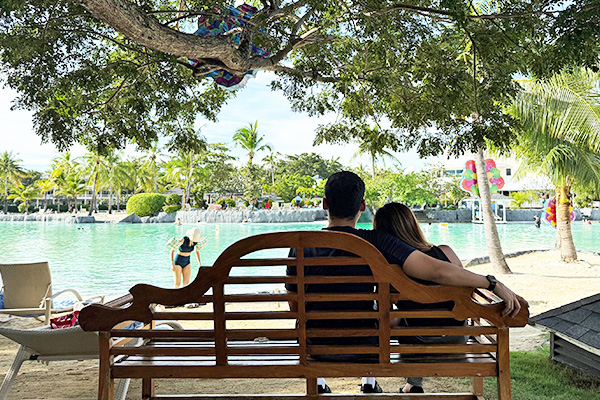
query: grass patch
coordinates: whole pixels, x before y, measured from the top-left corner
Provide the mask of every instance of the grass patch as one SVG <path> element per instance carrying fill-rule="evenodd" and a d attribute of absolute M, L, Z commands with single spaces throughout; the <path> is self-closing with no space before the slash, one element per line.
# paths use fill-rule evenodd
<path fill-rule="evenodd" d="M 543 348 L 532 352 L 523 351 L 511 352 L 511 368 L 512 398 L 516 400 L 600 400 L 600 380 L 582 372 L 549 359 L 549 346 Z M 497 400 L 496 378 L 484 378 L 486 400 Z"/>

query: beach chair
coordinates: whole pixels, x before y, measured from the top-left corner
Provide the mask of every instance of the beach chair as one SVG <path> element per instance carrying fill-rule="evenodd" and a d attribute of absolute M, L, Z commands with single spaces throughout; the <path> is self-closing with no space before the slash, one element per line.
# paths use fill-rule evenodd
<path fill-rule="evenodd" d="M 73 289 L 66 289 L 56 293 L 52 292 L 51 276 L 48 262 L 38 262 L 36 263 L 12 264 L 0 264 L 0 274 L 3 286 L 4 309 L 0 309 L 0 313 L 27 316 L 37 316 L 44 315 L 45 324 L 49 324 L 51 314 L 69 312 L 73 310 L 73 304 L 57 309 L 54 304 L 54 299 L 65 293 L 70 293 L 74 295 L 77 301 L 82 302 L 83 300 L 79 293 Z M 94 302 L 103 302 L 104 296 L 97 296 L 85 301 Z"/>
<path fill-rule="evenodd" d="M 279 202 L 273 202 L 272 210 L 279 210 L 280 208 Z"/>
<path fill-rule="evenodd" d="M 12 340 L 20 345 L 14 360 L 0 387 L 0 400 L 6 400 L 11 387 L 24 361 L 36 361 L 43 362 L 73 360 L 99 359 L 99 341 L 97 332 L 85 332 L 78 326 L 60 329 L 51 329 L 47 326 L 37 328 L 31 329 L 16 329 L 0 327 L 0 334 Z M 115 391 L 114 400 L 124 400 L 129 386 L 130 379 L 120 379 Z M 156 325 L 158 329 L 184 329 L 177 322 L 162 322 L 158 321 Z M 131 296 L 123 296 L 105 305 L 119 306 L 126 303 L 130 300 Z M 140 328 L 144 325 L 140 323 L 132 324 L 128 321 L 119 325 L 123 328 L 128 329 Z M 142 339 L 131 340 L 127 345 L 139 345 Z"/>
<path fill-rule="evenodd" d="M 291 210 L 292 208 L 291 209 L 291 204 L 289 203 L 285 203 L 283 207 L 284 210 Z"/>

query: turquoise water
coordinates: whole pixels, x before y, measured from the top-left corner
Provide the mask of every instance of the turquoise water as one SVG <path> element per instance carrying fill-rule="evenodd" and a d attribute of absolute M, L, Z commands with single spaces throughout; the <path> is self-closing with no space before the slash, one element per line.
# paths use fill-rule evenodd
<path fill-rule="evenodd" d="M 25 262 L 48 260 L 52 273 L 54 292 L 66 288 L 74 288 L 85 294 L 104 294 L 110 296 L 123 294 L 136 283 L 147 283 L 163 287 L 172 287 L 169 249 L 164 245 L 171 236 L 181 237 L 193 225 L 145 224 L 76 224 L 25 222 L 0 222 L 0 263 Z M 293 230 L 319 229 L 326 226 L 325 222 L 299 224 L 205 224 L 197 225 L 208 239 L 208 246 L 201 251 L 202 265 L 211 265 L 225 248 L 240 238 L 262 233 Z M 436 223 L 422 227 L 430 241 L 435 244 L 449 244 L 462 260 L 487 255 L 483 226 L 478 224 L 449 224 L 445 226 Z M 498 224 L 498 230 L 505 253 L 535 249 L 548 249 L 554 246 L 555 230 L 544 224 L 539 230 L 532 224 Z M 600 223 L 590 225 L 576 222 L 572 225 L 577 250 L 600 251 L 600 246 L 596 243 L 600 235 Z M 192 256 L 192 278 L 196 275 L 198 268 L 197 260 Z M 364 224 L 361 228 L 370 228 L 370 225 Z M 277 250 L 281 256 L 287 252 Z M 237 271 L 238 276 L 245 271 Z"/>

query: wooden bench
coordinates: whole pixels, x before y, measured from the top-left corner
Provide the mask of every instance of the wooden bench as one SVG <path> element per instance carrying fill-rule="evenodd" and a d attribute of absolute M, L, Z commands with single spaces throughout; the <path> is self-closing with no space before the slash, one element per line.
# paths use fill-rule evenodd
<path fill-rule="evenodd" d="M 98 305 L 87 306 L 79 316 L 84 330 L 99 331 L 100 343 L 99 399 L 112 399 L 114 378 L 142 378 L 142 399 L 183 398 L 173 395 L 156 395 L 154 387 L 154 378 L 302 378 L 306 380 L 306 392 L 296 396 L 308 398 L 347 398 L 351 395 L 318 395 L 316 379 L 342 377 L 399 377 L 412 376 L 473 377 L 473 393 L 415 395 L 411 394 L 363 394 L 354 396 L 364 398 L 483 399 L 483 377 L 497 377 L 498 399 L 510 400 L 509 327 L 524 326 L 528 320 L 528 310 L 524 307 L 516 318 L 503 318 L 500 313 L 504 306 L 494 295 L 484 290 L 443 286 L 423 286 L 408 278 L 398 266 L 388 264 L 379 251 L 367 241 L 346 233 L 319 231 L 301 231 L 258 235 L 238 241 L 225 250 L 211 267 L 202 267 L 194 281 L 185 288 L 165 289 L 139 284 L 130 289 L 131 301 L 126 307 L 114 308 Z M 347 301 L 372 300 L 379 303 L 378 311 L 357 312 L 341 311 L 305 311 L 305 301 Z M 345 293 L 325 294 L 305 293 L 305 284 L 371 282 L 377 285 L 375 293 Z M 378 319 L 378 329 L 306 329 L 306 321 L 313 319 L 367 319 Z M 391 318 L 469 318 L 470 326 L 391 328 Z M 312 276 L 304 274 L 304 266 L 369 265 L 374 276 Z M 471 337 L 467 344 L 401 345 L 393 338 L 412 335 L 463 335 Z M 307 337 L 356 337 L 378 337 L 379 346 L 320 346 L 307 344 Z M 423 303 L 454 301 L 453 309 L 402 311 L 383 306 L 406 298 Z M 377 354 L 377 362 L 332 362 L 315 360 L 317 354 Z M 303 247 L 337 248 L 352 253 L 356 257 L 303 257 Z M 211 305 L 207 311 L 157 312 L 153 304 L 180 305 L 193 302 Z M 196 321 L 198 327 L 193 329 L 166 331 L 152 329 L 155 320 L 179 320 L 184 325 Z M 150 324 L 150 330 L 137 331 L 114 329 L 118 322 L 136 319 Z M 143 338 L 143 344 L 133 347 L 116 346 L 113 341 L 123 338 Z M 202 394 L 184 398 L 240 398 L 246 396 Z M 268 311 L 259 311 L 263 302 L 280 302 L 284 306 Z M 234 303 L 251 303 L 251 311 L 233 311 Z M 298 293 L 285 292 L 284 283 L 298 284 Z M 285 276 L 287 265 L 297 266 L 297 276 Z M 288 311 L 287 301 L 298 302 L 298 312 Z M 287 258 L 288 248 L 297 248 L 298 258 Z M 264 328 L 274 322 L 286 323 L 288 327 Z M 239 321 L 253 324 L 250 328 L 240 328 Z M 287 395 L 275 395 L 269 399 L 287 398 Z M 266 285 L 272 285 L 274 290 L 264 292 Z M 396 294 L 389 286 L 399 289 Z"/>

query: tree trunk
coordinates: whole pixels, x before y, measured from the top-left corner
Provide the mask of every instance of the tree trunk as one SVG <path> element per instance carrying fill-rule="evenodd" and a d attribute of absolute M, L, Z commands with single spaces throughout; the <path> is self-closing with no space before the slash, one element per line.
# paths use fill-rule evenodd
<path fill-rule="evenodd" d="M 8 210 L 8 180 L 7 176 L 5 176 L 4 183 L 4 214 L 7 214 Z"/>
<path fill-rule="evenodd" d="M 375 179 L 375 155 L 373 154 L 371 154 L 371 158 L 372 172 L 372 178 Z"/>
<path fill-rule="evenodd" d="M 110 214 L 112 214 L 112 197 L 113 193 L 112 190 L 112 186 L 113 185 L 109 186 L 109 196 L 108 205 L 108 209 L 107 213 Z"/>
<path fill-rule="evenodd" d="M 98 172 L 96 172 L 94 176 L 94 181 L 92 191 L 92 198 L 89 211 L 88 214 L 88 216 L 92 216 L 93 212 L 95 208 L 96 200 L 96 190 L 97 184 Z M 76 202 L 75 205 L 76 207 Z"/>
<path fill-rule="evenodd" d="M 155 167 L 153 176 L 154 184 L 154 193 L 158 193 L 157 175 L 157 170 Z"/>
<path fill-rule="evenodd" d="M 572 262 L 577 261 L 577 254 L 571 231 L 570 210 L 571 202 L 570 186 L 556 187 L 556 216 L 561 258 L 561 262 Z"/>
<path fill-rule="evenodd" d="M 47 207 L 47 192 L 45 192 L 44 195 L 44 207 L 43 211 L 45 214 Z"/>
<path fill-rule="evenodd" d="M 480 147 L 476 154 L 476 164 L 477 182 L 479 189 L 481 199 L 482 213 L 484 225 L 484 230 L 491 264 L 498 273 L 508 274 L 512 273 L 505 260 L 502 249 L 493 213 L 492 207 L 490 190 L 485 165 L 483 149 Z"/>

